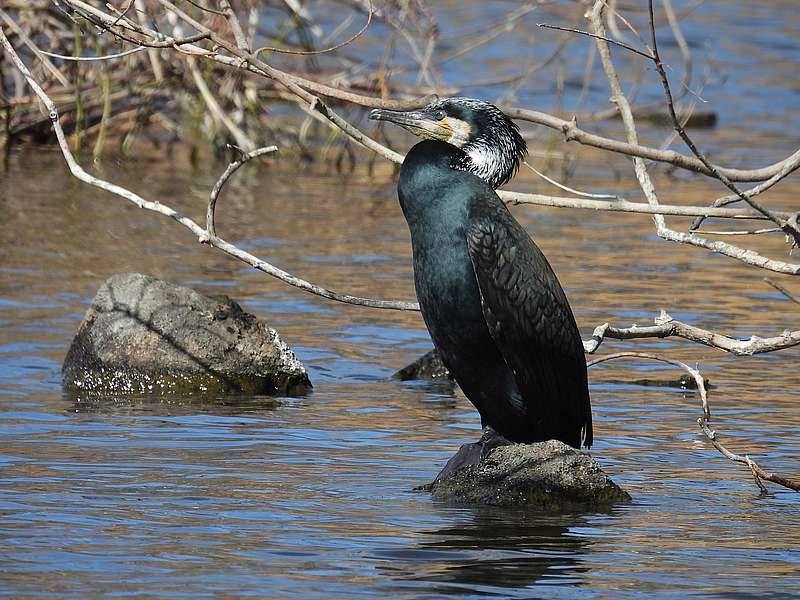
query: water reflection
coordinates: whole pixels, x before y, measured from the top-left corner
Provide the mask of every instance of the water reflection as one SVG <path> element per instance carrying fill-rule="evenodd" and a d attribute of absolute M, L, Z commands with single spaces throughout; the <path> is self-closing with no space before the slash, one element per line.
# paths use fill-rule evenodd
<path fill-rule="evenodd" d="M 114 395 L 65 391 L 62 397 L 69 405 L 68 412 L 73 414 L 92 415 L 110 417 L 143 415 L 160 417 L 202 414 L 222 416 L 232 416 L 259 413 L 266 410 L 274 410 L 281 402 L 280 397 L 231 394 L 223 396 L 211 397 L 200 396 L 196 397 L 149 395 L 144 394 Z"/>
<path fill-rule="evenodd" d="M 529 510 L 482 507 L 466 507 L 448 511 L 449 524 L 439 529 L 421 532 L 421 542 L 414 549 L 380 554 L 381 559 L 387 556 L 403 566 L 392 565 L 391 570 L 405 570 L 402 574 L 394 573 L 393 577 L 426 584 L 429 589 L 448 594 L 459 595 L 466 590 L 493 590 L 497 594 L 510 593 L 511 588 L 521 591 L 532 586 L 554 580 L 561 584 L 579 584 L 588 568 L 580 563 L 581 554 L 588 551 L 596 541 L 575 533 L 574 529 L 585 524 L 585 516 L 572 513 L 544 514 Z"/>

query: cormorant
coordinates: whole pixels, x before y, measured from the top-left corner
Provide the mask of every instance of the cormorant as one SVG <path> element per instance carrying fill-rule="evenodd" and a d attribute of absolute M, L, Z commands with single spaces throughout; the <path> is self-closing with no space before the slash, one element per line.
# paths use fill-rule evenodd
<path fill-rule="evenodd" d="M 583 345 L 568 299 L 544 255 L 493 190 L 511 179 L 528 149 L 515 123 L 493 104 L 467 98 L 449 98 L 432 103 L 422 110 L 405 112 L 377 109 L 370 112 L 370 119 L 394 122 L 424 139 L 409 151 L 401 168 L 398 186 L 399 200 L 411 233 L 415 285 L 424 321 L 443 360 L 466 395 L 480 413 L 482 423 L 512 442 L 528 443 L 556 438 L 576 448 L 592 444 L 592 420 Z"/>

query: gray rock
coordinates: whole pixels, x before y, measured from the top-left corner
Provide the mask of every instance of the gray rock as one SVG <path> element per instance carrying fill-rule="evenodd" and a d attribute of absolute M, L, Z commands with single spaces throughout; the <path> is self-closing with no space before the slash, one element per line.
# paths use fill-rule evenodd
<path fill-rule="evenodd" d="M 96 391 L 118 393 L 154 393 L 209 394 L 236 392 L 271 395 L 301 393 L 311 387 L 306 369 L 275 331 L 258 318 L 244 311 L 237 303 L 226 297 L 210 298 L 189 288 L 135 273 L 113 275 L 101 286 L 83 320 L 65 358 L 62 370 L 65 388 L 75 391 Z"/>
<path fill-rule="evenodd" d="M 412 380 L 453 380 L 452 376 L 447 368 L 442 361 L 438 350 L 434 348 L 430 351 L 409 365 L 398 371 L 394 375 L 395 378 L 405 381 Z"/>
<path fill-rule="evenodd" d="M 513 444 L 494 446 L 484 453 L 474 447 L 482 443 L 467 445 L 467 451 L 463 447 L 456 456 L 473 463 L 456 469 L 449 463 L 435 481 L 424 488 L 430 490 L 434 498 L 451 502 L 505 506 L 535 506 L 552 510 L 601 507 L 631 499 L 628 493 L 614 483 L 588 454 L 556 440 L 531 444 Z"/>

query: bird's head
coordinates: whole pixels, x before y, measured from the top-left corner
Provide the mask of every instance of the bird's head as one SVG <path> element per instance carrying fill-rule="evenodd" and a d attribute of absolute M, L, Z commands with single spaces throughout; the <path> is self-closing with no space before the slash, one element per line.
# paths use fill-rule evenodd
<path fill-rule="evenodd" d="M 452 168 L 471 172 L 496 188 L 509 181 L 516 171 L 527 150 L 526 144 L 516 124 L 498 108 L 492 104 L 471 98 L 455 97 L 435 102 L 420 110 L 408 111 L 373 110 L 370 114 L 371 119 L 393 122 L 422 138 L 442 141 L 462 149 L 465 155 L 458 158 Z"/>

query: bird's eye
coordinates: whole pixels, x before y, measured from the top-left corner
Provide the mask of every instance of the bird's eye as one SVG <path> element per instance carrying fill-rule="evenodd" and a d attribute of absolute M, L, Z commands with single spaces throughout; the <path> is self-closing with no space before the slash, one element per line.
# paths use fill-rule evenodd
<path fill-rule="evenodd" d="M 433 113 L 433 118 L 438 121 L 444 120 L 446 118 L 446 114 L 444 110 L 438 110 Z"/>

